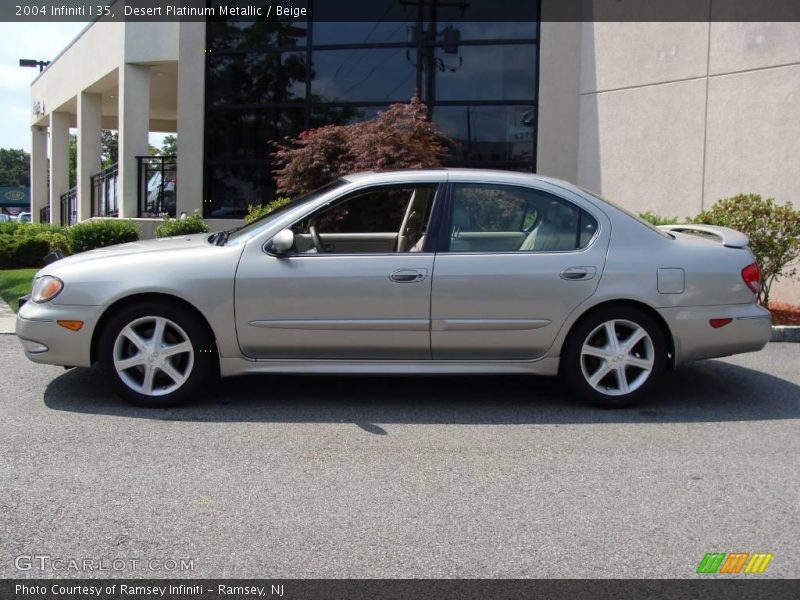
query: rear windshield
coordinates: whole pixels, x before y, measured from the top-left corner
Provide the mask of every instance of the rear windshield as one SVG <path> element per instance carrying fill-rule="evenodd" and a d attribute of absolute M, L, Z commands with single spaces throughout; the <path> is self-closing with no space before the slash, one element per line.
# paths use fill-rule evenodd
<path fill-rule="evenodd" d="M 649 222 L 643 219 L 637 214 L 630 211 L 611 201 L 600 196 L 594 192 L 581 186 L 576 186 L 580 189 L 591 196 L 599 200 L 612 206 L 616 209 L 637 221 L 651 230 L 668 239 L 675 239 L 675 236 L 655 226 Z"/>

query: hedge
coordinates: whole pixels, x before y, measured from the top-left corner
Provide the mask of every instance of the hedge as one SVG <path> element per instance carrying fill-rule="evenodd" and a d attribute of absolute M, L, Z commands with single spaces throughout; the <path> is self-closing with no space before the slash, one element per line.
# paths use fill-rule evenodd
<path fill-rule="evenodd" d="M 42 258 L 50 252 L 50 246 L 47 240 L 35 237 L 0 234 L 0 269 L 13 269 L 38 267 L 42 266 Z"/>
<path fill-rule="evenodd" d="M 178 219 L 173 219 L 166 215 L 162 223 L 154 230 L 157 238 L 187 235 L 199 233 L 206 233 L 210 230 L 208 226 L 199 215 L 198 213 Z"/>
<path fill-rule="evenodd" d="M 140 231 L 137 225 L 130 220 L 110 219 L 87 220 L 67 228 L 72 253 L 78 253 L 95 249 L 123 243 L 137 241 L 140 236 Z"/>

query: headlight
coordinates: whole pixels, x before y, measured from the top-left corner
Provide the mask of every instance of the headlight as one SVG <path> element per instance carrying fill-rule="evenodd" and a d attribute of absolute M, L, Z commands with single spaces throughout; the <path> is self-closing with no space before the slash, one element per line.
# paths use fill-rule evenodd
<path fill-rule="evenodd" d="M 51 300 L 59 294 L 63 288 L 63 282 L 59 279 L 53 276 L 45 275 L 34 280 L 31 298 L 32 302 L 37 303 L 43 303 Z"/>

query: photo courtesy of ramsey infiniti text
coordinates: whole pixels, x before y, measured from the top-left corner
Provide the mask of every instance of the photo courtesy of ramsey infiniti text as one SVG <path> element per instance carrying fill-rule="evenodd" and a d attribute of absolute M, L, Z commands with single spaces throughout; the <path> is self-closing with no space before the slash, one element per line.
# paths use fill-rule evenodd
<path fill-rule="evenodd" d="M 28 358 L 36 362 L 74 367 L 100 366 L 121 396 L 141 406 L 163 407 L 202 396 L 209 378 L 250 373 L 432 374 L 519 373 L 561 376 L 567 388 L 599 406 L 622 407 L 645 398 L 665 371 L 688 361 L 759 350 L 771 339 L 770 313 L 756 304 L 760 273 L 745 235 L 726 228 L 704 225 L 652 226 L 590 192 L 562 181 L 522 173 L 461 169 L 437 169 L 353 174 L 297 199 L 248 225 L 228 231 L 130 243 L 79 254 L 53 262 L 35 275 L 32 295 L 21 305 L 15 329 Z"/>

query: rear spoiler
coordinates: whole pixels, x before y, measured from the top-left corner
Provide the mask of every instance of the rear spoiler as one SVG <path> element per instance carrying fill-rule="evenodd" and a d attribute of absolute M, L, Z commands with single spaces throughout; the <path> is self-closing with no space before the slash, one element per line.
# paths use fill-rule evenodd
<path fill-rule="evenodd" d="M 683 233 L 697 233 L 714 237 L 719 239 L 724 246 L 736 248 L 746 247 L 749 242 L 748 236 L 738 231 L 728 228 L 719 226 L 700 224 L 681 224 L 679 225 L 664 225 L 657 227 L 662 230 Z"/>

